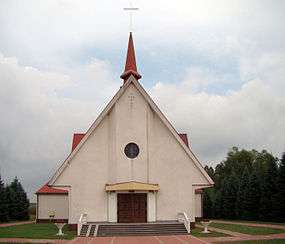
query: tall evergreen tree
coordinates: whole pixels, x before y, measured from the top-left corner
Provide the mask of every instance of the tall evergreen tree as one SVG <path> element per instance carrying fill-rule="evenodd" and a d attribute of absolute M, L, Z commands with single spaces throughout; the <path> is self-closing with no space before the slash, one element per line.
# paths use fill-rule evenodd
<path fill-rule="evenodd" d="M 245 190 L 246 198 L 244 202 L 243 216 L 243 219 L 256 220 L 258 219 L 259 215 L 259 210 L 258 208 L 260 200 L 260 183 L 256 171 L 253 171 L 251 175 L 250 176 L 249 183 Z"/>
<path fill-rule="evenodd" d="M 4 183 L 1 178 L 1 174 L 0 176 L 0 222 L 3 222 L 8 221 L 8 207 L 7 202 L 6 191 Z"/>
<path fill-rule="evenodd" d="M 213 181 L 214 179 L 214 174 L 215 172 L 213 168 L 208 166 L 205 166 L 204 168 L 207 173 L 211 178 Z"/>
<path fill-rule="evenodd" d="M 264 220 L 274 220 L 273 208 L 275 199 L 273 198 L 274 194 L 276 194 L 277 190 L 277 181 L 278 173 L 277 160 L 271 155 L 266 155 L 265 162 L 266 160 L 266 167 L 264 175 L 261 180 L 261 197 L 259 206 L 259 219 Z"/>
<path fill-rule="evenodd" d="M 213 217 L 215 218 L 219 218 L 223 217 L 222 214 L 222 194 L 220 190 L 218 190 L 218 192 L 217 190 L 214 198 L 214 202 L 212 203 L 213 207 Z"/>
<path fill-rule="evenodd" d="M 239 184 L 237 195 L 236 208 L 236 216 L 241 219 L 245 214 L 244 212 L 245 202 L 247 197 L 246 193 L 247 195 L 246 189 L 248 186 L 250 178 L 250 174 L 248 168 L 249 167 L 245 167 L 241 178 Z"/>
<path fill-rule="evenodd" d="M 277 181 L 277 192 L 273 199 L 274 199 L 274 202 L 273 209 L 276 221 L 285 222 L 285 153 L 284 153 L 281 160 L 279 168 L 278 176 Z"/>
<path fill-rule="evenodd" d="M 235 212 L 237 196 L 238 185 L 239 185 L 237 177 L 235 171 L 232 171 L 230 176 L 227 180 L 226 178 L 222 191 L 222 200 L 223 214 L 222 214 L 224 218 L 234 219 L 236 216 L 236 210 Z"/>
<path fill-rule="evenodd" d="M 210 218 L 214 217 L 212 215 L 212 206 L 213 208 L 212 204 L 211 193 L 210 191 L 213 189 L 205 189 L 203 195 L 203 217 L 206 218 Z"/>
<path fill-rule="evenodd" d="M 9 215 L 10 219 L 15 220 L 25 220 L 29 219 L 28 209 L 29 207 L 29 202 L 27 198 L 27 196 L 21 184 L 16 177 L 9 186 L 8 189 L 7 193 L 9 198 Z"/>

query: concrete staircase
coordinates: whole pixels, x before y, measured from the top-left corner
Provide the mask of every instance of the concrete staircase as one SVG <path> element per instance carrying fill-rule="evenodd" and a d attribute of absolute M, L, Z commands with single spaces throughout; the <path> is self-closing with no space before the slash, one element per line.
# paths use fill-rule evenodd
<path fill-rule="evenodd" d="M 78 236 L 83 237 L 87 237 L 87 236 L 91 237 L 96 236 L 96 226 L 98 225 L 94 224 L 83 224 L 81 229 L 80 231 L 80 235 Z"/>
<path fill-rule="evenodd" d="M 188 234 L 184 224 L 176 222 L 172 223 L 153 223 L 131 224 L 103 224 L 99 225 L 98 229 L 97 236 L 132 236 L 155 235 L 171 235 Z"/>

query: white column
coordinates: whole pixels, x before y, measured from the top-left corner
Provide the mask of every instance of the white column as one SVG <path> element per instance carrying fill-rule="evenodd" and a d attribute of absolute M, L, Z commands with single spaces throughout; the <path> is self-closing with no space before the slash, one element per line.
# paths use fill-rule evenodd
<path fill-rule="evenodd" d="M 147 222 L 155 222 L 156 220 L 156 196 L 155 192 L 148 192 L 147 197 Z"/>
<path fill-rule="evenodd" d="M 117 194 L 114 192 L 109 192 L 108 195 L 108 222 L 117 222 Z"/>

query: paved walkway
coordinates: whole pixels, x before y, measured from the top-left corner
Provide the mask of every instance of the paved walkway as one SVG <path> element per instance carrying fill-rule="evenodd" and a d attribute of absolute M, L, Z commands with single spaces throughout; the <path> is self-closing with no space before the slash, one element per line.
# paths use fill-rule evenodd
<path fill-rule="evenodd" d="M 0 224 L 0 229 L 2 227 L 6 227 L 19 225 L 28 224 L 35 223 L 35 221 L 21 221 L 19 222 L 5 223 Z"/>
<path fill-rule="evenodd" d="M 68 243 L 69 244 L 206 244 L 211 243 L 206 240 L 202 240 L 192 236 L 186 235 L 174 235 L 172 236 L 131 236 L 125 237 L 127 236 L 121 237 L 92 237 L 94 238 L 80 237 L 76 238 Z"/>
<path fill-rule="evenodd" d="M 223 220 L 214 220 L 212 221 L 216 223 L 231 224 L 242 225 L 256 227 L 264 227 L 269 228 L 280 229 L 285 230 L 285 226 L 282 225 L 270 224 L 253 223 L 249 222 L 250 223 L 245 222 L 229 221 Z"/>

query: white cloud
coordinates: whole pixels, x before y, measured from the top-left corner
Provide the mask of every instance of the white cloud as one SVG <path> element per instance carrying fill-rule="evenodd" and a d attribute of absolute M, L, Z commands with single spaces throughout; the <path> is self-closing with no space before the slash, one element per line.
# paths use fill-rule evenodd
<path fill-rule="evenodd" d="M 0 128 L 1 139 L 0 140 L 0 166 L 2 176 L 7 179 L 18 176 L 30 193 L 30 197 L 39 184 L 43 183 L 69 152 L 71 145 L 72 134 L 77 131 L 84 133 L 95 119 L 104 102 L 109 97 L 114 93 L 114 83 L 111 78 L 110 74 L 109 65 L 105 61 L 95 60 L 80 69 L 69 74 L 65 74 L 44 72 L 34 68 L 19 65 L 16 58 L 7 58 L 0 54 L 0 109 L 1 113 Z M 82 92 L 81 97 L 77 98 L 70 98 L 63 92 L 75 90 Z M 82 87 L 79 80 L 73 80 L 78 76 L 85 79 Z M 86 94 L 93 94 L 87 99 L 81 98 Z M 93 84 L 91 79 L 92 75 L 97 79 Z M 80 76 L 79 72 L 83 72 L 86 76 Z M 94 88 L 93 90 L 89 91 L 90 88 Z"/>
<path fill-rule="evenodd" d="M 225 157 L 226 153 L 231 147 L 236 146 L 248 149 L 266 149 L 272 152 L 276 156 L 280 156 L 285 149 L 285 139 L 284 135 L 285 127 L 285 99 L 284 94 L 277 94 L 276 87 L 271 82 L 273 79 L 279 85 L 279 89 L 285 90 L 285 84 L 282 76 L 278 77 L 279 81 L 275 79 L 275 69 L 270 72 L 260 73 L 260 76 L 269 78 L 265 80 L 256 79 L 246 82 L 239 90 L 230 92 L 224 95 L 209 94 L 203 91 L 203 87 L 200 89 L 192 85 L 197 83 L 208 84 L 219 79 L 215 73 L 211 73 L 207 70 L 192 73 L 191 77 L 186 77 L 183 82 L 176 84 L 170 84 L 159 82 L 151 89 L 151 94 L 162 108 L 174 124 L 177 129 L 188 132 L 191 144 L 194 150 L 205 163 L 215 164 L 221 161 Z"/>

